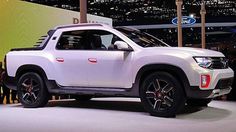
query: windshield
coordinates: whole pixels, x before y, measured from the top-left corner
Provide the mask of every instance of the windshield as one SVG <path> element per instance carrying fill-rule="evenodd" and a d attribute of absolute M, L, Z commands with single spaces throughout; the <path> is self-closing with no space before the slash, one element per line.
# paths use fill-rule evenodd
<path fill-rule="evenodd" d="M 169 45 L 157 38 L 147 33 L 139 31 L 140 30 L 137 30 L 125 27 L 117 27 L 119 28 L 114 28 L 119 31 L 129 38 L 137 44 L 142 47 L 169 47 Z"/>

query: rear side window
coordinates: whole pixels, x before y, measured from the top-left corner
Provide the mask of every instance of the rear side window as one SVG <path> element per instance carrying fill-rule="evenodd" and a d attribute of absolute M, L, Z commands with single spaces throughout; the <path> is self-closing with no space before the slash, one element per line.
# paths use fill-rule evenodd
<path fill-rule="evenodd" d="M 86 31 L 72 31 L 68 32 L 64 32 L 61 36 L 56 47 L 58 49 L 63 50 L 78 49 L 86 49 L 85 43 L 86 41 L 82 39 L 85 38 L 86 38 Z"/>

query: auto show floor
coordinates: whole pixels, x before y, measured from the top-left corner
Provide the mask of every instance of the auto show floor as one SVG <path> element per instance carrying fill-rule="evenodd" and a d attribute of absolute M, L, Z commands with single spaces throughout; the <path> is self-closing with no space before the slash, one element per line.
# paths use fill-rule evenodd
<path fill-rule="evenodd" d="M 133 98 L 99 98 L 84 102 L 79 102 L 72 100 L 50 101 L 46 107 L 33 109 L 23 108 L 20 104 L 4 105 L 0 105 L 0 131 L 3 132 L 76 132 L 151 132 L 236 132 L 236 102 L 212 101 L 207 108 L 194 108 L 186 107 L 184 112 L 180 114 L 175 118 L 162 118 L 150 116 L 143 109 L 139 99 Z"/>

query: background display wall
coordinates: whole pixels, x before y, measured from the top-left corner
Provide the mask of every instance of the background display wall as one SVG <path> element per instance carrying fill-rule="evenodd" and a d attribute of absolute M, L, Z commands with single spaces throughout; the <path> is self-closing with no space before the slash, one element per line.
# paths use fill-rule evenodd
<path fill-rule="evenodd" d="M 36 44 L 40 36 L 46 35 L 47 31 L 58 25 L 73 24 L 74 22 L 78 23 L 80 14 L 78 12 L 65 10 L 47 6 L 36 4 L 18 0 L 1 0 L 0 3 L 0 47 L 0 61 L 3 61 L 5 55 L 11 48 L 26 47 L 31 47 Z M 104 23 L 112 26 L 112 19 L 88 14 L 88 22 L 95 23 L 95 22 Z"/>

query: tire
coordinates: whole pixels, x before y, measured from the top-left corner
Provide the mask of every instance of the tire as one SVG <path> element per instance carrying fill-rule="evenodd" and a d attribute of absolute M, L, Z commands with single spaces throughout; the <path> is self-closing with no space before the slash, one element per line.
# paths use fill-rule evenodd
<path fill-rule="evenodd" d="M 75 95 L 75 97 L 73 97 L 77 100 L 75 101 L 88 101 L 92 99 L 92 96 L 90 95 Z"/>
<path fill-rule="evenodd" d="M 139 92 L 141 101 L 146 111 L 148 111 L 152 116 L 165 117 L 175 117 L 176 113 L 180 111 L 184 108 L 185 104 L 185 95 L 182 87 L 178 80 L 170 74 L 166 72 L 156 72 L 146 77 L 141 85 Z"/>
<path fill-rule="evenodd" d="M 199 107 L 204 106 L 208 106 L 208 104 L 213 100 L 211 99 L 188 99 L 187 101 L 187 105 L 192 106 L 201 106 Z"/>
<path fill-rule="evenodd" d="M 33 108 L 42 107 L 46 105 L 48 101 L 49 97 L 49 94 L 41 77 L 37 73 L 31 72 L 30 72 L 23 74 L 19 79 L 17 85 L 17 92 L 19 100 L 25 108 Z"/>

